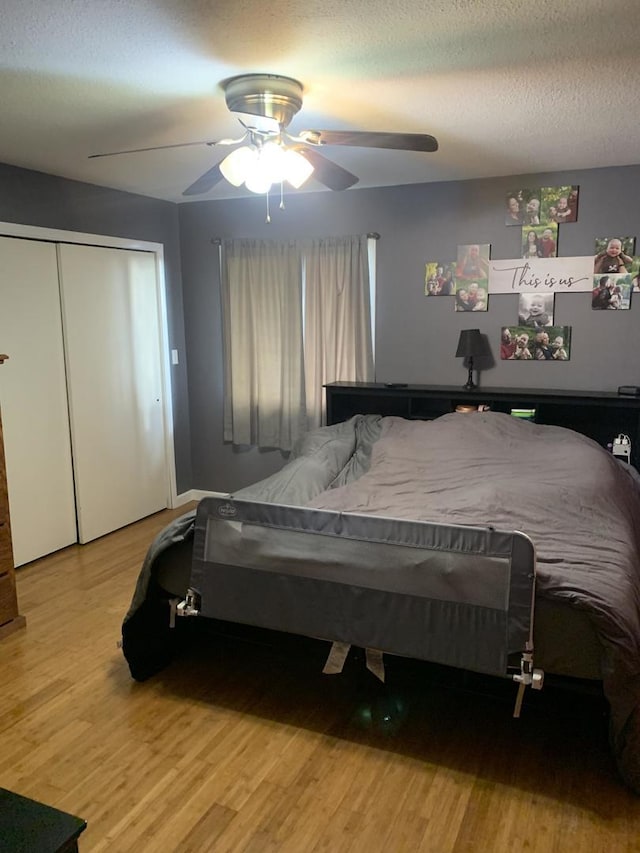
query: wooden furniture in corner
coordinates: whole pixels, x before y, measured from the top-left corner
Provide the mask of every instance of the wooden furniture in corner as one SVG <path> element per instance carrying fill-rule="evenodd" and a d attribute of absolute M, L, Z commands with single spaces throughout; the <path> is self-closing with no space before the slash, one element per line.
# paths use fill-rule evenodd
<path fill-rule="evenodd" d="M 25 618 L 18 613 L 18 609 L 12 546 L 6 473 L 2 427 L 1 414 L 0 412 L 0 639 L 25 625 Z M 9 357 L 0 353 L 0 365 Z"/>

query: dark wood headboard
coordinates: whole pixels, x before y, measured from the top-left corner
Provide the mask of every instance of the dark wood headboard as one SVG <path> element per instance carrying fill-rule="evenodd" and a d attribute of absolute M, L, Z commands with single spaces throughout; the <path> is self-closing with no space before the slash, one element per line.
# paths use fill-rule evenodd
<path fill-rule="evenodd" d="M 630 437 L 632 449 L 632 461 L 636 468 L 640 444 L 640 397 L 618 395 L 614 392 L 502 388 L 477 388 L 471 391 L 455 386 L 439 386 L 374 383 L 355 383 L 337 382 L 326 385 L 327 423 L 332 424 L 346 420 L 356 414 L 377 414 L 417 419 L 431 419 L 454 411 L 458 405 L 488 405 L 491 410 L 509 413 L 515 408 L 535 408 L 534 422 L 566 427 L 586 435 L 606 447 L 620 432 Z"/>

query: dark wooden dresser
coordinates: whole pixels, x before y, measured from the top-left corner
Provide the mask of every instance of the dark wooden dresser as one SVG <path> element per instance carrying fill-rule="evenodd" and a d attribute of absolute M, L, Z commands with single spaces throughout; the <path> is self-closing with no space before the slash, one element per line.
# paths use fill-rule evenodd
<path fill-rule="evenodd" d="M 7 484 L 1 414 L 0 412 L 0 639 L 8 634 L 25 625 L 25 620 L 18 612 L 11 534 Z M 0 366 L 8 356 L 0 355 Z"/>
<path fill-rule="evenodd" d="M 78 838 L 86 827 L 86 821 L 75 816 L 41 803 L 0 788 L 0 852 L 5 853 L 78 853 Z"/>
<path fill-rule="evenodd" d="M 346 420 L 356 414 L 377 414 L 415 419 L 431 419 L 454 411 L 458 405 L 487 405 L 493 411 L 508 413 L 513 409 L 535 409 L 533 420 L 537 423 L 566 427 L 588 436 L 606 448 L 618 434 L 627 435 L 631 442 L 631 461 L 637 468 L 640 457 L 640 397 L 624 396 L 610 392 L 533 389 L 495 388 L 480 387 L 468 392 L 460 386 L 441 386 L 337 382 L 326 385 L 327 424 L 332 424 Z"/>

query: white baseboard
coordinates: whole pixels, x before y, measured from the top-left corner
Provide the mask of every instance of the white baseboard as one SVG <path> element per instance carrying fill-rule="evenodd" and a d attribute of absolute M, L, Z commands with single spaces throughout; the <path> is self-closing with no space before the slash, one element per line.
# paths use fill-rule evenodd
<path fill-rule="evenodd" d="M 219 497 L 221 498 L 228 497 L 228 493 L 193 489 L 176 496 L 174 503 L 174 508 L 178 507 L 191 502 L 200 500 L 206 497 Z"/>

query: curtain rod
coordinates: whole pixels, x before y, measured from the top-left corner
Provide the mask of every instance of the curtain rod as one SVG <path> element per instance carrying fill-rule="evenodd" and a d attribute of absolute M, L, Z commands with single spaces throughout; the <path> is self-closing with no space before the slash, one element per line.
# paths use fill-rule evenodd
<path fill-rule="evenodd" d="M 370 232 L 366 234 L 367 239 L 372 239 L 379 240 L 381 236 L 378 232 Z M 209 242 L 213 245 L 219 246 L 222 245 L 223 240 L 220 238 L 212 237 Z"/>

